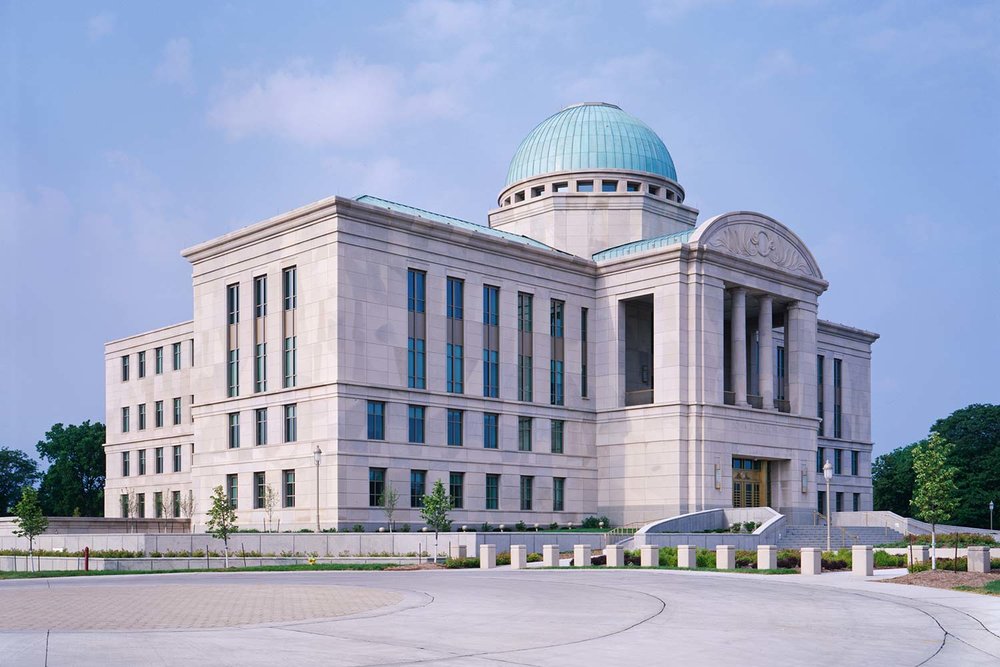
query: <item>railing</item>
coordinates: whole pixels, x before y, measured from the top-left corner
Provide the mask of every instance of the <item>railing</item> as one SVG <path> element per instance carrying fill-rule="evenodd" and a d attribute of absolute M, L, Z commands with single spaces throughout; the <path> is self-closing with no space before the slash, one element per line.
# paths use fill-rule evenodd
<path fill-rule="evenodd" d="M 814 510 L 812 513 L 813 515 L 813 525 L 816 526 L 822 525 L 826 525 L 827 519 L 825 514 L 819 512 Z"/>
<path fill-rule="evenodd" d="M 763 397 L 759 395 L 748 395 L 747 398 L 748 403 L 752 408 L 759 409 L 763 409 Z"/>
<path fill-rule="evenodd" d="M 790 413 L 790 403 L 788 400 L 780 399 L 774 399 L 774 406 L 779 412 L 786 413 Z"/>
<path fill-rule="evenodd" d="M 625 405 L 628 406 L 651 404 L 653 403 L 653 392 L 652 388 L 647 390 L 643 390 L 629 391 L 625 392 Z"/>
<path fill-rule="evenodd" d="M 735 392 L 729 391 L 724 391 L 724 404 L 729 405 L 735 405 Z"/>
<path fill-rule="evenodd" d="M 605 546 L 617 544 L 632 538 L 635 534 L 646 522 L 634 522 L 626 525 L 617 527 L 605 533 Z"/>

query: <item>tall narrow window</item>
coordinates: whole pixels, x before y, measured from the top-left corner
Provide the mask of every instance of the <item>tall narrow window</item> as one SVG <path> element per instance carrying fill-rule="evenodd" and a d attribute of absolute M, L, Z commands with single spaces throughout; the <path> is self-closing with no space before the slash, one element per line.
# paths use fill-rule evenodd
<path fill-rule="evenodd" d="M 130 512 L 129 503 L 129 499 L 127 494 L 120 494 L 120 509 L 122 518 L 129 518 Z"/>
<path fill-rule="evenodd" d="M 381 507 L 383 503 L 385 488 L 386 468 L 369 468 L 369 507 Z"/>
<path fill-rule="evenodd" d="M 228 445 L 230 449 L 239 448 L 240 444 L 239 421 L 239 413 L 228 413 Z"/>
<path fill-rule="evenodd" d="M 162 474 L 164 471 L 164 447 L 156 447 L 154 451 L 154 474 Z"/>
<path fill-rule="evenodd" d="M 163 353 L 164 351 L 162 346 L 155 348 L 154 352 L 155 362 L 155 374 L 159 375 L 163 373 L 163 368 L 164 362 Z"/>
<path fill-rule="evenodd" d="M 182 466 L 182 450 L 181 445 L 175 445 L 172 449 L 172 455 L 173 465 L 172 472 L 181 472 Z"/>
<path fill-rule="evenodd" d="M 121 379 L 123 382 L 129 380 L 129 355 L 125 355 L 121 357 Z"/>
<path fill-rule="evenodd" d="M 528 452 L 532 451 L 532 419 L 529 417 L 518 417 L 518 450 Z"/>
<path fill-rule="evenodd" d="M 550 403 L 554 405 L 564 405 L 564 361 L 550 360 Z"/>
<path fill-rule="evenodd" d="M 581 396 L 585 398 L 589 396 L 588 363 L 588 344 L 589 310 L 586 308 L 581 308 Z"/>
<path fill-rule="evenodd" d="M 144 403 L 138 406 L 138 430 L 146 430 L 146 404 Z"/>
<path fill-rule="evenodd" d="M 484 285 L 483 290 L 483 320 L 484 324 L 483 341 L 483 393 L 484 397 L 499 398 L 499 287 Z"/>
<path fill-rule="evenodd" d="M 528 511 L 532 510 L 533 500 L 533 482 L 534 478 L 531 476 L 520 476 L 520 509 L 523 511 Z"/>
<path fill-rule="evenodd" d="M 449 493 L 451 505 L 454 509 L 462 509 L 464 506 L 464 473 L 460 472 L 451 472 L 449 475 Z"/>
<path fill-rule="evenodd" d="M 835 512 L 843 512 L 843 496 L 844 496 L 843 492 L 836 492 L 835 497 Z"/>
<path fill-rule="evenodd" d="M 172 402 L 173 412 L 173 425 L 178 425 L 181 423 L 182 415 L 182 406 L 180 397 L 175 397 Z"/>
<path fill-rule="evenodd" d="M 146 373 L 146 355 L 145 351 L 141 351 L 137 353 L 138 363 L 138 377 L 141 378 L 145 377 Z"/>
<path fill-rule="evenodd" d="M 842 475 L 842 449 L 833 449 L 833 455 L 834 475 Z"/>
<path fill-rule="evenodd" d="M 853 476 L 859 475 L 859 452 L 855 450 L 850 451 L 851 462 L 850 460 L 851 474 Z"/>
<path fill-rule="evenodd" d="M 425 441 L 425 406 L 408 405 L 408 442 L 415 444 L 423 444 Z"/>
<path fill-rule="evenodd" d="M 861 501 L 860 503 L 861 493 L 853 493 L 852 506 L 852 511 L 856 512 L 861 511 Z"/>
<path fill-rule="evenodd" d="M 407 273 L 408 283 L 407 300 L 408 312 L 408 388 L 426 389 L 426 274 L 422 271 L 409 269 Z"/>
<path fill-rule="evenodd" d="M 229 349 L 227 356 L 227 397 L 236 397 L 239 393 L 239 375 L 238 371 L 239 357 L 239 353 L 238 349 Z"/>
<path fill-rule="evenodd" d="M 259 408 L 254 410 L 255 420 L 255 446 L 267 445 L 267 408 Z"/>
<path fill-rule="evenodd" d="M 121 408 L 121 429 L 122 433 L 128 433 L 130 426 L 130 408 L 128 406 Z"/>
<path fill-rule="evenodd" d="M 283 406 L 284 414 L 284 442 L 288 443 L 297 441 L 297 404 L 290 404 Z"/>
<path fill-rule="evenodd" d="M 499 415 L 495 413 L 484 413 L 484 448 L 491 449 L 498 449 L 498 425 Z"/>
<path fill-rule="evenodd" d="M 834 438 L 843 438 L 842 427 L 842 359 L 834 359 L 833 364 L 834 402 Z"/>
<path fill-rule="evenodd" d="M 154 492 L 154 514 L 155 518 L 163 518 L 163 499 L 162 492 Z"/>
<path fill-rule="evenodd" d="M 283 297 L 283 311 L 295 310 L 297 306 L 297 275 L 296 266 L 285 268 L 282 273 Z"/>
<path fill-rule="evenodd" d="M 122 452 L 121 465 L 122 476 L 126 477 L 130 476 L 130 452 L 126 451 Z"/>
<path fill-rule="evenodd" d="M 265 507 L 266 499 L 266 480 L 264 472 L 256 472 L 253 474 L 254 496 L 254 509 L 261 509 Z"/>
<path fill-rule="evenodd" d="M 239 323 L 239 284 L 232 284 L 227 286 L 227 325 L 234 325 Z"/>
<path fill-rule="evenodd" d="M 136 518 L 145 518 L 145 493 L 140 493 L 136 495 Z"/>
<path fill-rule="evenodd" d="M 164 419 L 164 408 L 162 399 L 154 402 L 154 413 L 155 427 L 159 428 L 163 427 Z"/>
<path fill-rule="evenodd" d="M 557 478 L 553 478 L 553 511 L 559 512 L 564 511 L 565 485 L 565 478 L 555 477 Z"/>
<path fill-rule="evenodd" d="M 254 391 L 258 393 L 266 390 L 266 343 L 260 342 L 255 345 L 254 374 Z"/>
<path fill-rule="evenodd" d="M 529 402 L 533 401 L 533 294 L 518 292 L 518 400 Z"/>
<path fill-rule="evenodd" d="M 138 450 L 138 473 L 140 476 L 146 474 L 146 451 L 146 449 Z"/>
<path fill-rule="evenodd" d="M 464 280 L 450 277 L 447 280 L 447 291 L 446 295 L 447 305 L 446 311 L 447 317 L 446 342 L 446 391 L 453 393 L 463 393 L 464 389 Z"/>
<path fill-rule="evenodd" d="M 565 319 L 565 305 L 563 301 L 553 299 L 550 303 L 550 325 L 551 347 L 550 370 L 550 404 L 555 405 L 563 405 L 565 397 L 564 388 L 564 341 Z"/>
<path fill-rule="evenodd" d="M 226 482 L 227 497 L 230 507 L 234 509 L 238 507 L 238 474 L 228 474 L 226 477 Z"/>
<path fill-rule="evenodd" d="M 367 401 L 367 438 L 370 440 L 385 440 L 385 402 L 379 401 Z"/>
<path fill-rule="evenodd" d="M 463 411 L 452 409 L 447 410 L 447 442 L 448 446 L 463 446 Z"/>
<path fill-rule="evenodd" d="M 818 436 L 825 436 L 824 409 L 824 355 L 817 355 L 817 415 L 819 419 Z"/>
<path fill-rule="evenodd" d="M 267 275 L 263 275 L 253 278 L 254 320 L 254 393 L 266 391 L 266 328 L 267 298 Z"/>
<path fill-rule="evenodd" d="M 825 462 L 824 459 L 824 447 L 818 447 L 816 457 L 816 473 L 822 473 Z"/>
<path fill-rule="evenodd" d="M 487 474 L 485 484 L 485 510 L 495 510 L 499 509 L 500 484 L 500 475 L 496 474 Z"/>
<path fill-rule="evenodd" d="M 296 386 L 296 350 L 297 336 L 287 336 L 284 340 L 283 373 L 283 388 L 289 388 Z"/>
<path fill-rule="evenodd" d="M 171 514 L 173 518 L 181 518 L 181 492 L 177 490 L 172 491 L 171 506 Z"/>
<path fill-rule="evenodd" d="M 181 369 L 181 342 L 177 342 L 172 344 L 172 369 L 176 371 Z"/>
<path fill-rule="evenodd" d="M 293 266 L 284 269 L 282 273 L 283 315 L 282 327 L 283 331 L 282 382 L 283 388 L 295 387 L 297 382 L 297 344 L 295 312 L 297 308 L 297 268 Z"/>
<path fill-rule="evenodd" d="M 282 471 L 283 482 L 282 499 L 282 507 L 289 508 L 295 507 L 295 470 L 290 469 Z"/>
<path fill-rule="evenodd" d="M 266 275 L 258 276 L 253 279 L 254 307 L 254 319 L 263 318 L 266 314 L 267 305 L 266 290 L 267 280 Z"/>
<path fill-rule="evenodd" d="M 422 508 L 424 505 L 423 501 L 426 490 L 426 470 L 411 470 L 410 481 L 410 508 Z"/>
<path fill-rule="evenodd" d="M 774 393 L 775 399 L 782 401 L 786 400 L 786 367 L 785 348 L 782 346 L 776 346 L 776 369 Z"/>
<path fill-rule="evenodd" d="M 227 319 L 227 397 L 235 397 L 239 395 L 239 348 L 238 335 L 239 313 L 239 284 L 231 284 L 226 287 Z"/>
<path fill-rule="evenodd" d="M 562 454 L 564 450 L 564 420 L 551 420 L 551 452 L 554 453 Z"/>

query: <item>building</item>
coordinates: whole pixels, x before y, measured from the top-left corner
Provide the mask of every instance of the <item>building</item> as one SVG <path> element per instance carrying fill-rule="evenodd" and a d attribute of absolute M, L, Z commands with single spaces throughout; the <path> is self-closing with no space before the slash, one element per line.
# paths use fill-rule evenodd
<path fill-rule="evenodd" d="M 384 526 L 383 495 L 390 486 L 400 494 L 396 522 L 419 525 L 419 498 L 441 479 L 455 500 L 455 525 L 574 523 L 589 515 L 605 515 L 620 525 L 716 507 L 771 506 L 797 522 L 812 523 L 814 510 L 825 510 L 823 462 L 833 462 L 834 510 L 871 510 L 870 353 L 876 334 L 818 319 L 818 300 L 828 285 L 808 248 L 789 227 L 760 213 L 733 212 L 697 224 L 666 146 L 649 127 L 612 104 L 577 104 L 540 123 L 518 147 L 487 227 L 369 196 L 326 199 L 184 250 L 193 270 L 194 320 L 107 344 L 107 516 L 177 514 L 190 492 L 195 526 L 201 526 L 213 487 L 224 486 L 245 527 L 263 527 L 268 514 L 283 529 Z"/>

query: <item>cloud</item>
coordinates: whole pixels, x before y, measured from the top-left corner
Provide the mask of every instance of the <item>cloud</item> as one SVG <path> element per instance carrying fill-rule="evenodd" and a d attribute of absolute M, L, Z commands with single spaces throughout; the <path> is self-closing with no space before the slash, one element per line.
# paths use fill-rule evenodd
<path fill-rule="evenodd" d="M 88 38 L 91 42 L 95 42 L 109 35 L 114 31 L 116 19 L 115 14 L 103 13 L 92 17 L 87 22 L 87 34 Z"/>
<path fill-rule="evenodd" d="M 190 41 L 186 38 L 177 38 L 169 40 L 164 49 L 162 58 L 154 73 L 158 79 L 167 83 L 178 86 L 187 92 L 192 92 L 194 88 L 194 80 L 192 64 L 192 51 Z"/>
<path fill-rule="evenodd" d="M 637 99 L 642 99 L 650 88 L 655 89 L 667 85 L 667 78 L 676 68 L 661 54 L 651 50 L 604 60 L 584 69 L 588 74 L 569 81 L 558 88 L 565 104 L 580 102 L 605 101 L 624 106 Z"/>
<path fill-rule="evenodd" d="M 777 49 L 767 53 L 756 62 L 753 69 L 744 79 L 743 84 L 749 86 L 756 86 L 763 85 L 773 80 L 794 77 L 807 74 L 812 71 L 810 67 L 798 61 L 793 54 L 784 49 Z"/>
<path fill-rule="evenodd" d="M 391 128 L 422 120 L 454 116 L 455 104 L 447 89 L 432 86 L 420 88 L 398 69 L 351 59 L 340 59 L 328 69 L 318 71 L 301 62 L 267 73 L 248 82 L 231 83 L 222 90 L 209 112 L 210 122 L 226 131 L 231 138 L 238 139 L 254 135 L 271 135 L 309 145 L 364 145 Z"/>

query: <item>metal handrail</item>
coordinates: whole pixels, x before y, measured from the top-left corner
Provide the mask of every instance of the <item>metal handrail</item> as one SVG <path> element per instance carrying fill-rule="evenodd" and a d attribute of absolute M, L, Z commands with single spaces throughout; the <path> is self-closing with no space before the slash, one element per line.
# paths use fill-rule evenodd
<path fill-rule="evenodd" d="M 633 537 L 638 530 L 649 522 L 634 522 L 625 525 L 616 527 L 605 533 L 605 547 L 611 544 L 617 544 Z"/>

